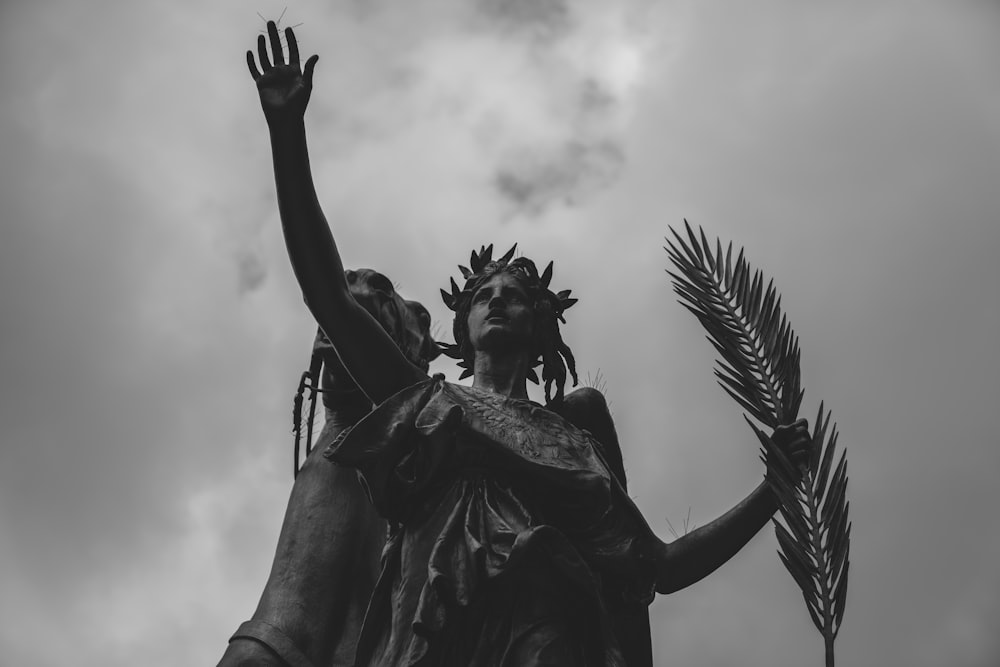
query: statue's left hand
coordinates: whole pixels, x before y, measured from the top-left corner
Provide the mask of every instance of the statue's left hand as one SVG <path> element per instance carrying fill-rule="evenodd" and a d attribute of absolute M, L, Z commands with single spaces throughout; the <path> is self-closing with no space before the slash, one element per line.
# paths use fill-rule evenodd
<path fill-rule="evenodd" d="M 739 504 L 721 516 L 667 544 L 658 547 L 656 591 L 660 593 L 668 593 L 680 590 L 702 579 L 731 558 L 762 528 L 770 521 L 781 502 L 774 485 L 784 486 L 792 480 L 772 478 L 772 466 L 768 465 L 767 479 Z M 789 424 L 778 426 L 769 438 L 774 447 L 765 446 L 770 457 L 772 451 L 780 452 L 792 465 L 792 474 L 799 476 L 813 452 L 813 443 L 805 418 Z M 774 466 L 780 470 L 786 466 Z"/>
<path fill-rule="evenodd" d="M 317 55 L 310 56 L 301 70 L 297 42 L 292 28 L 286 28 L 285 33 L 288 49 L 288 62 L 285 64 L 284 51 L 275 22 L 268 21 L 267 26 L 268 38 L 263 35 L 259 35 L 257 46 L 260 69 L 258 69 L 253 52 L 248 50 L 246 55 L 248 67 L 258 89 L 263 110 L 269 124 L 286 120 L 302 120 L 312 89 L 313 70 L 318 59 Z M 269 40 L 274 63 L 269 59 L 267 45 Z"/>
<path fill-rule="evenodd" d="M 813 442 L 808 429 L 808 422 L 804 419 L 799 419 L 791 424 L 779 426 L 773 432 L 771 440 L 786 457 L 793 463 L 797 471 L 808 465 L 813 446 Z"/>

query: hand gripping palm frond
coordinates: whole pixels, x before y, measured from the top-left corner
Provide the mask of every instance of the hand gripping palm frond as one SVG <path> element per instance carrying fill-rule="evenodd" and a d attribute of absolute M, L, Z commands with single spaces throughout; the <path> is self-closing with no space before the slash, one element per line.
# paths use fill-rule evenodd
<path fill-rule="evenodd" d="M 668 271 L 680 302 L 698 318 L 721 357 L 715 373 L 723 389 L 760 423 L 772 429 L 796 420 L 803 394 L 800 384 L 800 352 L 797 338 L 780 307 L 781 300 L 771 280 L 765 288 L 762 273 L 750 267 L 741 249 L 733 262 L 731 242 L 724 251 L 720 240 L 716 240 L 714 251 L 701 228 L 697 236 L 685 220 L 686 239 L 672 228 L 665 249 L 678 272 Z M 848 520 L 846 453 L 842 452 L 837 465 L 833 466 L 838 435 L 835 423 L 830 429 L 830 415 L 821 404 L 812 436 L 814 444 L 808 463 L 800 471 L 754 422 L 746 418 L 761 443 L 769 481 L 780 504 L 781 521 L 774 519 L 780 559 L 801 589 L 812 620 L 824 638 L 827 667 L 833 666 L 833 644 L 841 625 L 846 602 L 851 524 Z"/>

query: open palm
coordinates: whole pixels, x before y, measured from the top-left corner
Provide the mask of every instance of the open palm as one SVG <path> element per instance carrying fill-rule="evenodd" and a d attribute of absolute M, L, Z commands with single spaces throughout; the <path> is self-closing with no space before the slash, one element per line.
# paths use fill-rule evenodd
<path fill-rule="evenodd" d="M 247 50 L 247 63 L 251 74 L 257 85 L 263 110 L 269 122 L 282 119 L 301 118 L 304 112 L 311 94 L 313 70 L 318 59 L 317 55 L 311 56 L 305 64 L 304 69 L 300 69 L 298 46 L 293 30 L 289 28 L 285 29 L 288 51 L 288 62 L 285 62 L 284 51 L 275 22 L 269 21 L 267 25 L 268 39 L 263 35 L 258 36 L 257 53 L 260 63 L 259 70 L 252 50 Z M 268 54 L 268 41 L 270 41 L 273 63 Z"/>

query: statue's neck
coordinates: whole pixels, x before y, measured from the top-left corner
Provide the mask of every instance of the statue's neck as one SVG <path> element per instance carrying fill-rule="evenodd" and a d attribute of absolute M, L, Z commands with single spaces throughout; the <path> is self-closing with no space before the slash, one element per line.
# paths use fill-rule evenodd
<path fill-rule="evenodd" d="M 477 388 L 517 399 L 528 399 L 526 387 L 526 378 L 529 367 L 527 356 L 522 352 L 501 353 L 477 351 L 474 362 L 474 376 L 473 386 Z"/>

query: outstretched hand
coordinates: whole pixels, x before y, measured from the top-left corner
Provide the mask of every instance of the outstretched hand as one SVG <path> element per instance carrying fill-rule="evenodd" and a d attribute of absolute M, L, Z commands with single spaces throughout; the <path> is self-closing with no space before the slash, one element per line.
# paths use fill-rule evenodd
<path fill-rule="evenodd" d="M 312 55 L 301 70 L 297 42 L 292 28 L 285 29 L 288 51 L 288 63 L 285 62 L 284 51 L 275 21 L 267 21 L 268 38 L 261 34 L 258 38 L 257 49 L 260 66 L 259 70 L 253 52 L 249 49 L 246 55 L 249 69 L 258 89 L 263 110 L 268 123 L 302 119 L 311 94 L 313 71 L 319 55 Z M 268 40 L 273 54 L 273 64 L 268 55 Z"/>

